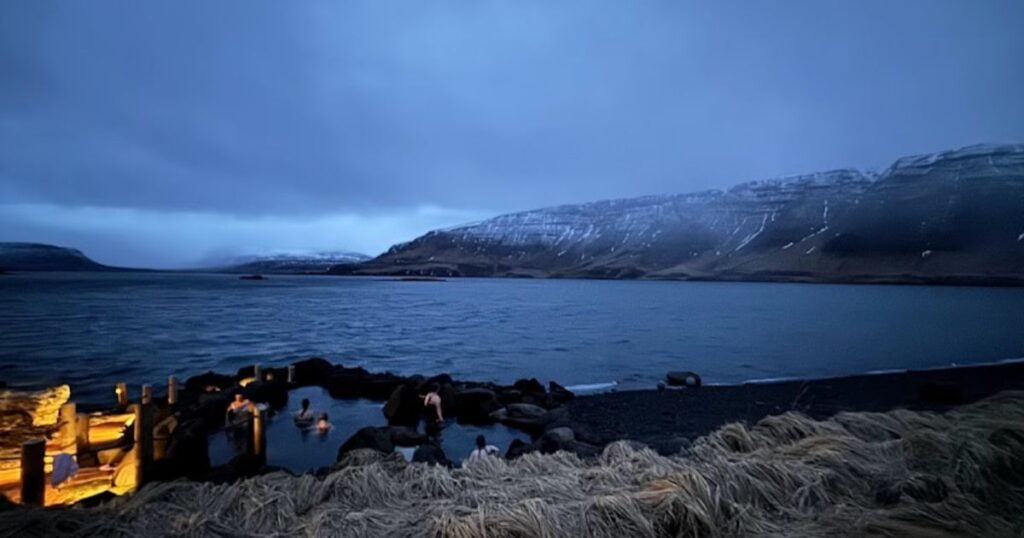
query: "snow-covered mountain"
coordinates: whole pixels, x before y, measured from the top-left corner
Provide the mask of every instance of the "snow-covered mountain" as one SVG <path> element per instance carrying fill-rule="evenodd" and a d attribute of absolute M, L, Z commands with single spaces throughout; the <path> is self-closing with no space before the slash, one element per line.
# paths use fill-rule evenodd
<path fill-rule="evenodd" d="M 335 265 L 359 263 L 370 259 L 368 255 L 351 252 L 321 252 L 305 253 L 288 252 L 238 257 L 225 264 L 220 270 L 224 272 L 241 273 L 295 274 L 308 273 L 323 273 Z"/>
<path fill-rule="evenodd" d="M 363 264 L 338 266 L 331 272 L 353 274 L 713 279 L 884 282 L 955 282 L 1000 283 L 1024 282 L 1024 145 L 980 145 L 935 154 L 902 158 L 880 175 L 848 169 L 741 184 L 727 190 L 604 201 L 555 207 L 504 215 L 474 224 L 430 232 Z"/>
<path fill-rule="evenodd" d="M 103 265 L 92 260 L 78 250 L 70 248 L 37 243 L 13 242 L 0 242 L 0 270 L 11 271 L 115 271 L 121 269 Z"/>

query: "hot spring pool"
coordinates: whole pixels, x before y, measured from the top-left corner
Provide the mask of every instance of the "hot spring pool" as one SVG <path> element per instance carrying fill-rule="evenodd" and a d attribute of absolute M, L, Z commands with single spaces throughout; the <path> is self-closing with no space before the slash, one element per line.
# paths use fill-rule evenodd
<path fill-rule="evenodd" d="M 298 474 L 334 464 L 338 449 L 344 441 L 361 428 L 368 426 L 387 426 L 382 410 L 383 403 L 369 400 L 335 400 L 324 388 L 312 386 L 295 389 L 290 392 L 287 406 L 267 415 L 266 426 L 267 464 L 286 468 Z M 480 434 L 486 435 L 488 444 L 495 445 L 504 453 L 513 439 L 530 440 L 527 434 L 499 424 L 491 426 L 471 426 L 450 422 L 442 432 L 442 447 L 450 460 L 457 463 L 466 458 L 475 445 L 475 437 Z M 228 432 L 217 432 L 209 437 L 209 451 L 211 464 L 215 466 L 225 464 L 234 456 L 245 451 L 245 438 L 235 440 Z M 308 398 L 315 415 L 326 411 L 334 428 L 324 433 L 297 428 L 292 419 L 292 414 L 298 410 L 303 398 Z M 401 452 L 408 460 L 415 448 L 399 447 L 395 450 Z"/>

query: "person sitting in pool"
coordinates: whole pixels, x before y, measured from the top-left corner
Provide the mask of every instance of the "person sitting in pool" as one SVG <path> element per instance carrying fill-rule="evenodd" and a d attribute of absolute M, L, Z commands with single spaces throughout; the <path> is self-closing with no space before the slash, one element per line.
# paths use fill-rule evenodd
<path fill-rule="evenodd" d="M 499 455 L 500 451 L 496 446 L 488 445 L 484 435 L 478 435 L 476 438 L 476 444 L 477 448 L 472 451 L 469 456 L 467 461 L 470 462 L 485 458 L 486 457 L 494 457 Z"/>
<path fill-rule="evenodd" d="M 309 399 L 303 399 L 301 402 L 301 409 L 295 413 L 293 417 L 296 424 L 301 427 L 311 425 L 314 421 L 314 414 L 310 407 L 310 403 Z"/>
<path fill-rule="evenodd" d="M 316 425 L 317 429 L 320 433 L 324 433 L 331 429 L 332 425 L 329 421 L 327 413 L 321 413 L 318 420 Z"/>
<path fill-rule="evenodd" d="M 236 393 L 233 400 L 229 405 L 226 411 L 226 423 L 229 425 L 240 423 L 245 418 L 244 413 L 252 413 L 253 404 L 240 393 Z"/>
<path fill-rule="evenodd" d="M 426 393 L 423 400 L 423 412 L 428 432 L 439 429 L 444 425 L 441 396 L 438 394 L 439 386 L 435 383 L 431 383 L 426 388 Z"/>

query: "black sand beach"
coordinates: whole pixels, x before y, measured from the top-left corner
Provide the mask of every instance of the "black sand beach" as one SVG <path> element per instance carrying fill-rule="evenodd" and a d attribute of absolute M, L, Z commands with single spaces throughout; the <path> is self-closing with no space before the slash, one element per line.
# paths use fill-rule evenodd
<path fill-rule="evenodd" d="M 627 439 L 643 442 L 662 453 L 673 453 L 698 437 L 709 433 L 727 423 L 738 421 L 753 423 L 767 416 L 798 411 L 820 420 L 845 411 L 880 412 L 900 408 L 941 412 L 976 401 L 1005 390 L 1024 390 L 1024 362 L 1002 363 L 821 379 L 675 389 L 627 391 L 577 397 L 569 406 L 570 423 L 579 438 L 593 444 L 602 445 L 618 440 Z"/>

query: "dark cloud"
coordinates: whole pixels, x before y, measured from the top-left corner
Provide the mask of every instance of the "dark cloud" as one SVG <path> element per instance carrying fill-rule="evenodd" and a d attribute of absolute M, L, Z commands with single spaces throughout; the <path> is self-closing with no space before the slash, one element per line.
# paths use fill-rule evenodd
<path fill-rule="evenodd" d="M 704 2 L 538 1 L 516 2 L 246 2 L 6 2 L 0 10 L 0 203 L 205 213 L 240 219 L 413 212 L 424 206 L 475 212 L 496 212 L 568 202 L 725 186 L 737 181 L 848 166 L 884 166 L 897 156 L 987 141 L 1024 139 L 1024 68 L 1024 4 L 1018 1 Z"/>

